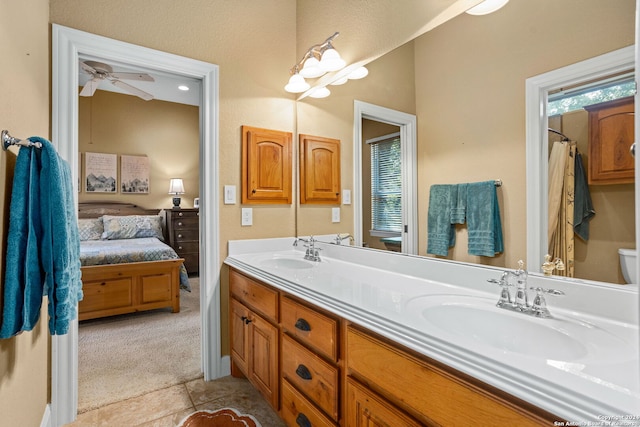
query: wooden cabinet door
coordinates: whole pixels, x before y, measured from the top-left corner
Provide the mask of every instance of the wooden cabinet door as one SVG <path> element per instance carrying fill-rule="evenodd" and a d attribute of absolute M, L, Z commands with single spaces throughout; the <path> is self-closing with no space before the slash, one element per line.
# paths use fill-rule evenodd
<path fill-rule="evenodd" d="M 230 339 L 231 343 L 231 352 L 233 363 L 233 367 L 238 368 L 244 376 L 249 376 L 249 351 L 250 347 L 248 330 L 246 322 L 249 318 L 249 310 L 243 305 L 234 299 L 231 299 L 230 322 L 231 335 Z"/>
<path fill-rule="evenodd" d="M 599 184 L 615 184 L 634 183 L 635 171 L 634 159 L 630 152 L 630 148 L 634 141 L 634 97 L 629 97 L 585 107 L 589 114 L 589 156 L 588 161 L 589 167 L 588 180 L 590 185 Z"/>
<path fill-rule="evenodd" d="M 279 332 L 277 328 L 256 314 L 251 313 L 248 325 L 249 341 L 250 348 L 249 355 L 250 359 L 249 364 L 249 379 L 277 411 L 278 408 L 279 396 L 278 348 L 278 338 Z"/>
<path fill-rule="evenodd" d="M 417 427 L 422 425 L 403 413 L 388 402 L 373 393 L 352 379 L 348 377 L 346 387 L 346 413 L 345 415 L 347 427 L 385 427 L 396 426 Z"/>
<path fill-rule="evenodd" d="M 340 140 L 300 134 L 299 138 L 300 152 L 300 204 L 340 204 Z"/>
<path fill-rule="evenodd" d="M 256 128 L 242 125 L 242 189 L 241 200 L 243 204 L 290 204 L 292 200 L 292 153 L 291 148 L 292 134 L 287 132 Z"/>

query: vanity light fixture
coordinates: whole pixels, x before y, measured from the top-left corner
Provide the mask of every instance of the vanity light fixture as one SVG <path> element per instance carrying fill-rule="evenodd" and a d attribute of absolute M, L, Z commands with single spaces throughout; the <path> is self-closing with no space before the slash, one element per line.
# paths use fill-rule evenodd
<path fill-rule="evenodd" d="M 309 48 L 302 58 L 290 71 L 291 76 L 288 83 L 285 87 L 285 91 L 293 93 L 300 93 L 308 90 L 311 86 L 303 79 L 308 78 L 318 78 L 329 72 L 340 70 L 345 66 L 345 62 L 337 51 L 332 45 L 332 41 L 340 34 L 336 32 L 322 43 Z"/>
<path fill-rule="evenodd" d="M 466 11 L 466 13 L 473 15 L 484 15 L 492 13 L 496 11 L 501 8 L 508 3 L 509 0 L 486 0 L 482 2 Z"/>
<path fill-rule="evenodd" d="M 319 87 L 309 94 L 310 97 L 315 98 L 324 98 L 329 96 L 330 94 L 330 90 L 326 87 Z"/>

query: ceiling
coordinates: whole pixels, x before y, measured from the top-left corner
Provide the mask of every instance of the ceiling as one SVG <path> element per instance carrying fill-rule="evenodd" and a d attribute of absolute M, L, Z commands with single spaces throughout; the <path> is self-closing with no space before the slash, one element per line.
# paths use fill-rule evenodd
<path fill-rule="evenodd" d="M 123 80 L 124 82 L 153 95 L 155 100 L 159 100 L 196 106 L 200 106 L 201 87 L 200 80 L 150 69 L 146 69 L 142 67 L 133 67 L 127 64 L 121 64 L 116 62 L 95 57 L 85 56 L 79 56 L 80 61 L 88 60 L 102 62 L 109 65 L 113 68 L 113 72 L 139 72 L 146 73 L 152 76 L 155 81 L 151 82 L 132 80 Z M 134 95 L 117 87 L 106 80 L 100 83 L 98 90 L 102 90 L 114 92 L 132 96 Z M 79 84 L 82 88 L 91 77 L 91 75 L 86 73 L 79 66 Z M 189 91 L 183 91 L 178 89 L 178 85 L 185 85 L 189 87 Z"/>

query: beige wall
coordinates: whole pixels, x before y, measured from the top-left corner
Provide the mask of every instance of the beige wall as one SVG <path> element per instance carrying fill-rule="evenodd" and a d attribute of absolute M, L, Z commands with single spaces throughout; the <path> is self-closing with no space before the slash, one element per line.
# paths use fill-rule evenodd
<path fill-rule="evenodd" d="M 49 138 L 50 105 L 49 100 L 50 87 L 49 80 L 49 32 L 48 27 L 49 5 L 47 0 L 36 0 L 28 2 L 17 2 L 9 0 L 0 0 L 0 14 L 2 21 L 0 28 L 0 55 L 3 64 L 0 73 L 0 108 L 1 128 L 9 130 L 14 137 L 23 138 L 35 135 Z M 0 415 L 0 424 L 10 426 L 39 426 L 49 399 L 49 378 L 47 313 L 45 300 L 42 307 L 41 320 L 33 331 L 23 333 L 14 338 L 0 340 Z M 2 156 L 13 155 L 2 152 Z M 4 184 L 0 183 L 0 188 L 4 189 Z M 0 176 L 6 175 L 3 169 Z M 1 199 L 6 200 L 5 193 Z"/>
<path fill-rule="evenodd" d="M 419 146 L 418 161 L 420 245 L 420 253 L 424 255 L 426 248 L 425 232 L 428 204 L 428 189 L 431 184 L 502 179 L 503 185 L 498 191 L 503 223 L 505 254 L 494 259 L 469 256 L 467 252 L 466 229 L 459 230 L 456 245 L 450 256 L 455 259 L 511 267 L 515 267 L 518 259 L 526 259 L 526 214 L 525 103 L 525 80 L 530 77 L 626 46 L 634 44 L 634 20 L 635 2 L 631 0 L 562 0 L 541 0 L 535 1 L 513 0 L 495 14 L 479 17 L 463 14 L 416 40 L 416 104 Z M 527 266 L 534 271 L 540 266 Z"/>
<path fill-rule="evenodd" d="M 122 155 L 147 155 L 150 166 L 150 194 L 98 193 L 86 193 L 83 180 L 78 201 L 117 201 L 134 203 L 145 208 L 171 208 L 173 196 L 168 194 L 169 182 L 170 178 L 183 178 L 186 193 L 182 197 L 181 207 L 193 207 L 193 199 L 199 195 L 199 107 L 156 100 L 145 101 L 137 97 L 99 90 L 91 97 L 79 97 L 79 150 L 83 155 L 81 159 L 81 181 L 85 176 L 84 152 L 108 153 Z"/>

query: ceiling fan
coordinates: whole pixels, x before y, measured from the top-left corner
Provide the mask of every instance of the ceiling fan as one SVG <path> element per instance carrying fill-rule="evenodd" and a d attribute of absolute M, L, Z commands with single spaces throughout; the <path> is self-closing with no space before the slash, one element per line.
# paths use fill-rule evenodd
<path fill-rule="evenodd" d="M 147 101 L 154 99 L 153 95 L 122 81 L 121 79 L 153 82 L 154 78 L 148 74 L 144 73 L 128 72 L 113 72 L 113 68 L 109 65 L 102 62 L 88 61 L 80 61 L 80 65 L 83 71 L 93 76 L 84 86 L 78 95 L 83 96 L 92 96 L 102 82 L 106 80 L 110 82 L 115 86 L 127 91 Z"/>

